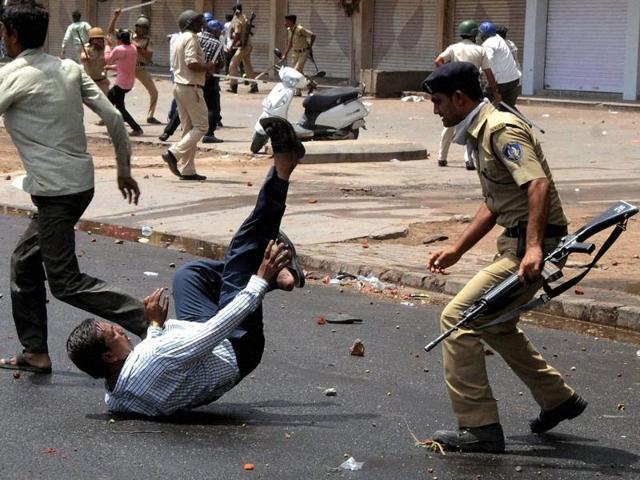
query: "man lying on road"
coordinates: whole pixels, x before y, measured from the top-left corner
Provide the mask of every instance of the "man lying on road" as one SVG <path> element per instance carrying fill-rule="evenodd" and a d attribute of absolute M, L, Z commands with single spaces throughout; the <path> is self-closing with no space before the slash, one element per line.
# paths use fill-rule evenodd
<path fill-rule="evenodd" d="M 161 288 L 145 299 L 146 318 L 149 323 L 147 338 L 134 348 L 122 329 L 114 324 L 87 319 L 74 329 L 67 342 L 67 353 L 76 366 L 95 378 L 105 378 L 107 391 L 105 400 L 110 411 L 155 416 L 165 415 L 213 402 L 235 386 L 260 363 L 264 347 L 261 301 L 270 286 L 286 290 L 303 285 L 304 275 L 296 260 L 294 247 L 278 229 L 284 212 L 290 176 L 305 151 L 290 124 L 282 119 L 269 118 L 260 121 L 271 139 L 274 155 L 274 163 L 258 196 L 255 208 L 236 233 L 222 262 L 204 260 L 188 263 L 178 271 L 174 280 L 174 295 L 178 320 L 165 321 L 168 310 L 168 301 Z M 285 241 L 275 245 L 276 236 Z"/>

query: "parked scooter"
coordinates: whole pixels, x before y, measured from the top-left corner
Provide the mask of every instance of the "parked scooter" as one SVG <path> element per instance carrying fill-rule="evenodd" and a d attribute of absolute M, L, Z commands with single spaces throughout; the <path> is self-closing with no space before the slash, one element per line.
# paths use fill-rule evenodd
<path fill-rule="evenodd" d="M 303 104 L 305 112 L 301 119 L 292 125 L 299 139 L 303 141 L 310 140 L 338 140 L 357 139 L 359 135 L 359 128 L 366 128 L 364 119 L 369 112 L 361 100 L 362 92 L 359 88 L 351 87 L 336 87 L 316 93 L 305 98 Z M 280 67 L 278 72 L 281 82 L 275 85 L 263 102 L 263 112 L 254 127 L 255 131 L 251 145 L 251 153 L 258 153 L 267 143 L 269 138 L 260 124 L 259 119 L 276 116 L 286 118 L 296 90 L 308 88 L 312 80 L 291 67 Z"/>

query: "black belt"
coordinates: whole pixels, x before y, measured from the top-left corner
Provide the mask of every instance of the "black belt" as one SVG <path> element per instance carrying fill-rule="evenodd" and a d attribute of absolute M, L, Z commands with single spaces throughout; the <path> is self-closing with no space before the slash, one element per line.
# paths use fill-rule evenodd
<path fill-rule="evenodd" d="M 545 238 L 561 237 L 568 234 L 568 229 L 566 225 L 558 225 L 548 224 L 545 229 Z M 504 235 L 510 238 L 519 238 L 519 234 L 520 228 L 526 228 L 526 221 L 525 223 L 524 227 L 517 226 L 506 228 L 504 232 Z"/>
<path fill-rule="evenodd" d="M 301 53 L 309 50 L 308 46 L 307 48 L 301 49 L 294 49 L 294 52 L 299 53 Z"/>
<path fill-rule="evenodd" d="M 176 83 L 176 85 L 183 86 L 198 88 L 201 88 L 202 90 L 203 86 L 202 85 L 190 84 L 186 84 Z"/>

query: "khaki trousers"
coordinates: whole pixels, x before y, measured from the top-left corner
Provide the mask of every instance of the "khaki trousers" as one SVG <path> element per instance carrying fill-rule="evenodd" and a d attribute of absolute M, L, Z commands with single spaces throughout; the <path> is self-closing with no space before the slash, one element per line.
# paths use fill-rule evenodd
<path fill-rule="evenodd" d="M 158 99 L 158 91 L 156 87 L 152 77 L 144 66 L 136 66 L 136 77 L 143 85 L 147 91 L 150 97 L 150 101 L 148 113 L 147 118 L 154 117 Z"/>
<path fill-rule="evenodd" d="M 499 422 L 497 403 L 488 381 L 483 346 L 483 341 L 503 357 L 509 366 L 526 385 L 541 408 L 547 410 L 555 408 L 570 397 L 575 392 L 565 383 L 561 374 L 547 363 L 526 336 L 517 326 L 517 318 L 512 321 L 483 330 L 478 331 L 463 327 L 443 342 L 443 352 L 445 379 L 453 410 L 461 427 L 477 427 Z M 462 313 L 490 287 L 502 281 L 518 269 L 520 260 L 515 254 L 518 240 L 501 236 L 498 240 L 498 254 L 493 263 L 476 274 L 445 308 L 441 317 L 441 329 L 448 329 L 460 320 Z M 542 284 L 537 284 L 523 290 L 522 294 L 503 310 L 481 320 L 485 323 L 529 301 Z M 545 253 L 557 245 L 559 238 L 545 240 Z"/>
<path fill-rule="evenodd" d="M 308 59 L 309 55 L 309 50 L 304 50 L 306 51 L 300 52 L 293 51 L 293 68 L 301 73 L 304 73 L 304 67 Z"/>
<path fill-rule="evenodd" d="M 208 112 L 204 97 L 202 88 L 186 85 L 174 84 L 173 92 L 176 102 L 181 123 L 182 136 L 180 141 L 172 145 L 169 149 L 180 163 L 182 163 L 181 172 L 184 175 L 191 175 L 196 173 L 195 164 L 195 156 L 197 149 L 197 144 L 207 132 L 208 126 Z"/>
<path fill-rule="evenodd" d="M 230 76 L 239 76 L 239 68 L 241 62 L 244 66 L 244 72 L 248 78 L 254 78 L 255 76 L 251 61 L 251 53 L 254 46 L 251 45 L 238 48 L 231 61 L 229 70 Z M 238 82 L 237 80 L 232 78 L 230 81 L 230 86 L 236 86 Z"/>
<path fill-rule="evenodd" d="M 455 127 L 444 127 L 442 131 L 441 136 L 438 154 L 438 160 L 448 160 L 448 154 L 455 132 Z M 469 162 L 469 157 L 468 152 L 465 147 L 464 158 L 465 162 Z"/>

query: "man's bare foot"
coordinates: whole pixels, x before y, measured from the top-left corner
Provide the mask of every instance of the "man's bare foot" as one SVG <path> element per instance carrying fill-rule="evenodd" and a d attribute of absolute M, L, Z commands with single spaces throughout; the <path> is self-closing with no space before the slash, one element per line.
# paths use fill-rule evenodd
<path fill-rule="evenodd" d="M 30 353 L 26 352 L 9 358 L 0 358 L 0 366 L 4 366 L 4 368 L 22 369 L 27 371 L 48 370 L 50 371 L 51 367 L 51 360 L 49 355 L 45 353 Z"/>
<path fill-rule="evenodd" d="M 276 279 L 275 284 L 275 288 L 286 291 L 293 291 L 295 284 L 295 277 L 288 268 L 284 268 L 284 269 L 280 271 Z"/>

